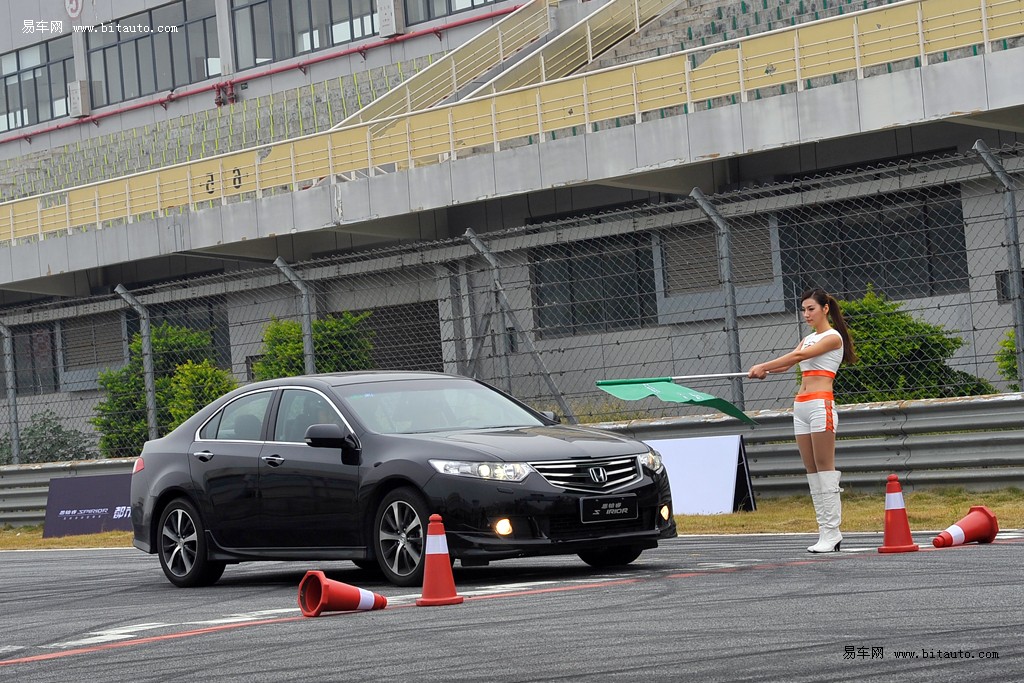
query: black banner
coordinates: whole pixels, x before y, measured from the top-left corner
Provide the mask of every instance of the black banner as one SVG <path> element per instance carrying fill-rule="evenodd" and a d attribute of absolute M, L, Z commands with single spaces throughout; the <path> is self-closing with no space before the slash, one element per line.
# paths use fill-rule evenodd
<path fill-rule="evenodd" d="M 44 538 L 98 533 L 119 530 L 132 530 L 130 500 L 130 488 L 131 474 L 121 474 L 79 477 L 55 478 L 50 481 L 43 534 Z"/>

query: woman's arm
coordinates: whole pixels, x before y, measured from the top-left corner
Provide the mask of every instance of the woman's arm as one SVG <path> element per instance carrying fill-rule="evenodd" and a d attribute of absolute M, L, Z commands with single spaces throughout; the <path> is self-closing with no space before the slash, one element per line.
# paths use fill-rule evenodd
<path fill-rule="evenodd" d="M 842 338 L 838 335 L 829 335 L 806 348 L 801 348 L 802 342 L 791 352 L 772 360 L 752 366 L 748 374 L 750 378 L 762 379 L 770 373 L 780 373 L 786 371 L 799 362 L 821 355 L 829 351 L 838 349 L 842 347 Z"/>

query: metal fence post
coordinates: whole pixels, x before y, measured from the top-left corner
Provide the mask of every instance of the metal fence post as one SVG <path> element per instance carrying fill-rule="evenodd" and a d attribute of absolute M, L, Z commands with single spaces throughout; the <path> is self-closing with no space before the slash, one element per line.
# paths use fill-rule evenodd
<path fill-rule="evenodd" d="M 6 394 L 9 410 L 10 435 L 11 441 L 12 464 L 16 465 L 20 464 L 20 439 L 17 408 L 17 397 L 15 363 L 13 340 L 13 334 L 7 325 L 0 324 L 0 334 L 3 338 L 3 350 L 6 386 Z"/>
<path fill-rule="evenodd" d="M 972 147 L 980 156 L 984 164 L 1005 188 L 1004 209 L 1007 239 L 1008 293 L 1012 304 L 1015 340 L 1016 361 L 1018 382 L 1024 382 L 1024 295 L 1022 291 L 1022 270 L 1020 252 L 1020 245 L 1014 180 L 1006 171 L 1001 162 L 992 153 L 984 141 L 980 139 Z"/>
<path fill-rule="evenodd" d="M 743 370 L 740 352 L 736 295 L 732 270 L 731 245 L 731 230 L 730 226 L 701 191 L 699 187 L 694 187 L 690 194 L 702 211 L 716 227 L 719 256 L 719 270 L 726 300 L 726 312 L 725 329 L 728 341 L 731 372 L 739 372 Z M 741 410 L 745 410 L 742 377 L 732 378 L 732 400 Z"/>
<path fill-rule="evenodd" d="M 315 350 L 313 342 L 312 327 L 312 295 L 310 286 L 297 275 L 291 267 L 280 256 L 275 259 L 274 264 L 298 290 L 301 295 L 301 321 L 302 327 L 305 374 L 316 374 Z"/>
<path fill-rule="evenodd" d="M 155 369 L 153 355 L 152 336 L 150 316 L 147 308 L 126 289 L 123 284 L 118 284 L 115 289 L 116 293 L 136 311 L 140 318 L 140 330 L 142 353 L 147 421 L 149 440 L 159 439 L 156 402 L 155 377 Z"/>
<path fill-rule="evenodd" d="M 505 292 L 499 276 L 499 265 L 496 258 L 471 228 L 467 228 L 465 235 L 471 244 L 487 261 L 491 268 L 495 299 L 498 307 L 505 316 L 521 339 L 541 371 L 541 374 L 567 420 L 573 424 L 577 424 L 577 419 L 557 386 L 544 362 L 529 336 L 521 326 L 517 318 L 514 314 Z M 502 329 L 501 334 L 507 334 L 507 330 Z"/>

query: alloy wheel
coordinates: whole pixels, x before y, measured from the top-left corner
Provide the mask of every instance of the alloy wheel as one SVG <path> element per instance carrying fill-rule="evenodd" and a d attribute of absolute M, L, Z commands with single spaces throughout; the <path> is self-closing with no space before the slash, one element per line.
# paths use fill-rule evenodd
<path fill-rule="evenodd" d="M 419 568 L 423 557 L 425 538 L 423 522 L 416 509 L 409 502 L 402 500 L 395 500 L 388 505 L 381 516 L 379 527 L 379 546 L 382 557 L 389 570 L 397 576 L 403 577 L 412 574 Z"/>
<path fill-rule="evenodd" d="M 199 539 L 195 523 L 185 510 L 179 508 L 171 512 L 165 520 L 161 536 L 161 552 L 168 570 L 175 575 L 181 577 L 187 576 L 191 571 L 196 561 L 198 550 Z"/>

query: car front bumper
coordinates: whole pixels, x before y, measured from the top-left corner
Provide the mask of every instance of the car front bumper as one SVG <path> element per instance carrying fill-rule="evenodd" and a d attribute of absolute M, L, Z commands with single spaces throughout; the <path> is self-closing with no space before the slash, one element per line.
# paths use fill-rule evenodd
<path fill-rule="evenodd" d="M 517 484 L 498 483 L 455 477 L 434 477 L 426 488 L 431 510 L 442 516 L 449 550 L 453 557 L 480 560 L 559 554 L 569 554 L 620 546 L 655 548 L 659 540 L 676 536 L 676 528 L 667 476 L 647 475 L 631 486 L 603 494 L 586 494 L 554 488 L 536 474 Z M 630 496 L 636 508 L 636 517 L 595 522 L 583 522 L 581 499 Z M 502 536 L 495 531 L 495 524 L 505 518 L 511 523 L 512 533 Z M 661 508 L 668 505 L 668 520 L 661 516 Z"/>

